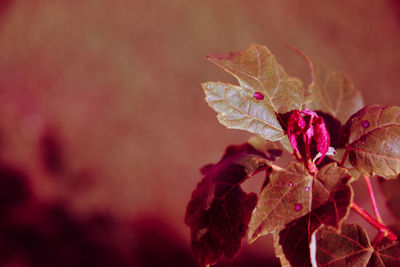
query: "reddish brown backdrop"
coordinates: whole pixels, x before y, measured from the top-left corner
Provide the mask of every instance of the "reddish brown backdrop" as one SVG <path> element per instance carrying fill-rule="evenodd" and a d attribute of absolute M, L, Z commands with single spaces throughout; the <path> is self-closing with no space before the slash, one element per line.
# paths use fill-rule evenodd
<path fill-rule="evenodd" d="M 100 212 L 124 222 L 135 224 L 149 218 L 162 221 L 187 245 L 189 233 L 183 222 L 186 203 L 200 178 L 198 168 L 207 163 L 217 161 L 228 144 L 244 142 L 250 135 L 244 132 L 226 129 L 216 121 L 216 114 L 205 103 L 200 83 L 206 81 L 233 81 L 231 77 L 205 60 L 205 55 L 245 49 L 252 42 L 266 44 L 290 74 L 310 82 L 307 67 L 301 59 L 286 48 L 286 44 L 296 46 L 310 56 L 347 73 L 364 95 L 366 104 L 399 104 L 400 74 L 400 6 L 396 0 L 388 1 L 305 1 L 287 0 L 265 1 L 257 0 L 189 1 L 177 0 L 165 1 L 91 0 L 83 1 L 39 0 L 2 0 L 0 4 L 0 153 L 2 164 L 20 169 L 27 174 L 35 203 L 61 202 L 74 218 L 84 218 L 94 212 Z"/>

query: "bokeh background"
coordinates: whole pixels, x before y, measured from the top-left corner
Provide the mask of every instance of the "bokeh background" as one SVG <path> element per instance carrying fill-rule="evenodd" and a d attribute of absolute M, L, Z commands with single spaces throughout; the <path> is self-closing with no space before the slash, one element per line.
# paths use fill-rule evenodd
<path fill-rule="evenodd" d="M 305 62 L 284 46 L 292 45 L 335 69 L 341 69 L 350 76 L 363 94 L 366 104 L 399 104 L 400 74 L 400 0 L 330 0 L 326 1 L 276 0 L 269 1 L 253 0 L 188 1 L 68 0 L 0 0 L 0 266 L 196 266 L 189 245 L 189 230 L 183 222 L 186 205 L 194 188 L 201 178 L 198 169 L 205 164 L 218 161 L 226 146 L 245 142 L 251 135 L 245 132 L 225 129 L 216 119 L 216 114 L 206 105 L 200 83 L 207 81 L 235 81 L 205 59 L 206 55 L 242 50 L 252 42 L 266 44 L 289 73 L 302 79 L 306 84 L 311 80 Z M 238 258 L 231 262 L 225 261 L 218 266 L 280 266 L 273 255 L 271 241 L 268 237 L 244 247 Z M 359 201 L 368 206 L 364 185 L 360 185 Z M 385 213 L 388 221 L 391 214 Z"/>

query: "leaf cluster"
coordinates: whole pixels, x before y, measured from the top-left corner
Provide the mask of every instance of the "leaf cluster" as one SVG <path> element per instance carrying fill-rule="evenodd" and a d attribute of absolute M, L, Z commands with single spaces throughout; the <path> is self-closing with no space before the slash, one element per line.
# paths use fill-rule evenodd
<path fill-rule="evenodd" d="M 398 198 L 395 189 L 400 189 L 397 177 L 400 173 L 400 106 L 363 106 L 362 96 L 348 76 L 340 71 L 332 70 L 297 51 L 306 61 L 310 67 L 312 83 L 306 88 L 298 78 L 289 76 L 267 47 L 253 43 L 246 50 L 222 56 L 216 55 L 207 57 L 210 61 L 234 76 L 238 80 L 238 85 L 220 82 L 209 82 L 202 84 L 208 104 L 218 113 L 217 118 L 225 127 L 246 130 L 256 135 L 245 144 L 229 146 L 218 163 L 204 166 L 201 170 L 204 177 L 194 191 L 186 211 L 185 222 L 191 229 L 192 246 L 201 267 L 216 263 L 223 256 L 230 258 L 236 255 L 246 234 L 250 243 L 267 234 L 273 234 L 276 254 L 283 266 L 400 266 L 400 242 L 388 239 L 383 231 L 372 245 L 364 229 L 356 224 L 344 223 L 353 205 L 353 191 L 351 183 L 361 175 L 380 176 L 382 188 L 395 212 L 400 216 L 400 210 L 395 203 Z M 258 172 L 265 172 L 266 181 L 262 184 L 260 194 L 246 193 L 241 187 L 242 183 Z M 285 169 L 272 163 L 282 154 L 284 149 L 293 155 L 293 160 Z M 386 186 L 387 182 L 394 182 L 396 186 Z"/>

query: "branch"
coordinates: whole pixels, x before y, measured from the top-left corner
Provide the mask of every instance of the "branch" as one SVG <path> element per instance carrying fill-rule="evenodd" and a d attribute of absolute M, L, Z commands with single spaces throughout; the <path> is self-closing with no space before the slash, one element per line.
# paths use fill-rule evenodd
<path fill-rule="evenodd" d="M 369 223 L 374 227 L 380 232 L 384 234 L 384 237 L 386 237 L 390 240 L 393 241 L 397 239 L 397 238 L 396 234 L 391 231 L 387 226 L 377 221 L 369 214 L 362 208 L 356 204 L 354 201 L 351 208 L 362 217 Z"/>
<path fill-rule="evenodd" d="M 346 160 L 349 153 L 349 151 L 346 145 L 346 149 L 344 155 L 343 155 L 339 166 L 342 167 L 344 166 Z"/>
<path fill-rule="evenodd" d="M 383 221 L 380 215 L 379 211 L 377 207 L 375 198 L 373 190 L 369 176 L 363 175 L 364 179 L 366 182 L 368 188 L 369 194 L 373 208 L 375 214 L 378 221 L 383 224 Z"/>

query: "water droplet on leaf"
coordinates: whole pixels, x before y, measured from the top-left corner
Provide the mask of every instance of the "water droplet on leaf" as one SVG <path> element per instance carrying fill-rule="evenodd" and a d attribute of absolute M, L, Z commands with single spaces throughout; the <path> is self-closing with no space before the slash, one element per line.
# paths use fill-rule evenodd
<path fill-rule="evenodd" d="M 298 203 L 297 202 L 294 206 L 295 211 L 299 211 L 303 208 L 302 204 Z"/>
<path fill-rule="evenodd" d="M 359 143 L 360 141 L 362 145 L 365 145 L 366 141 L 366 135 L 362 136 L 359 140 Z"/>
<path fill-rule="evenodd" d="M 368 120 L 363 120 L 361 123 L 362 127 L 366 129 L 367 128 L 371 125 L 370 124 Z"/>
<path fill-rule="evenodd" d="M 253 97 L 257 100 L 263 100 L 264 99 L 264 95 L 260 92 L 255 92 L 253 95 Z"/>

